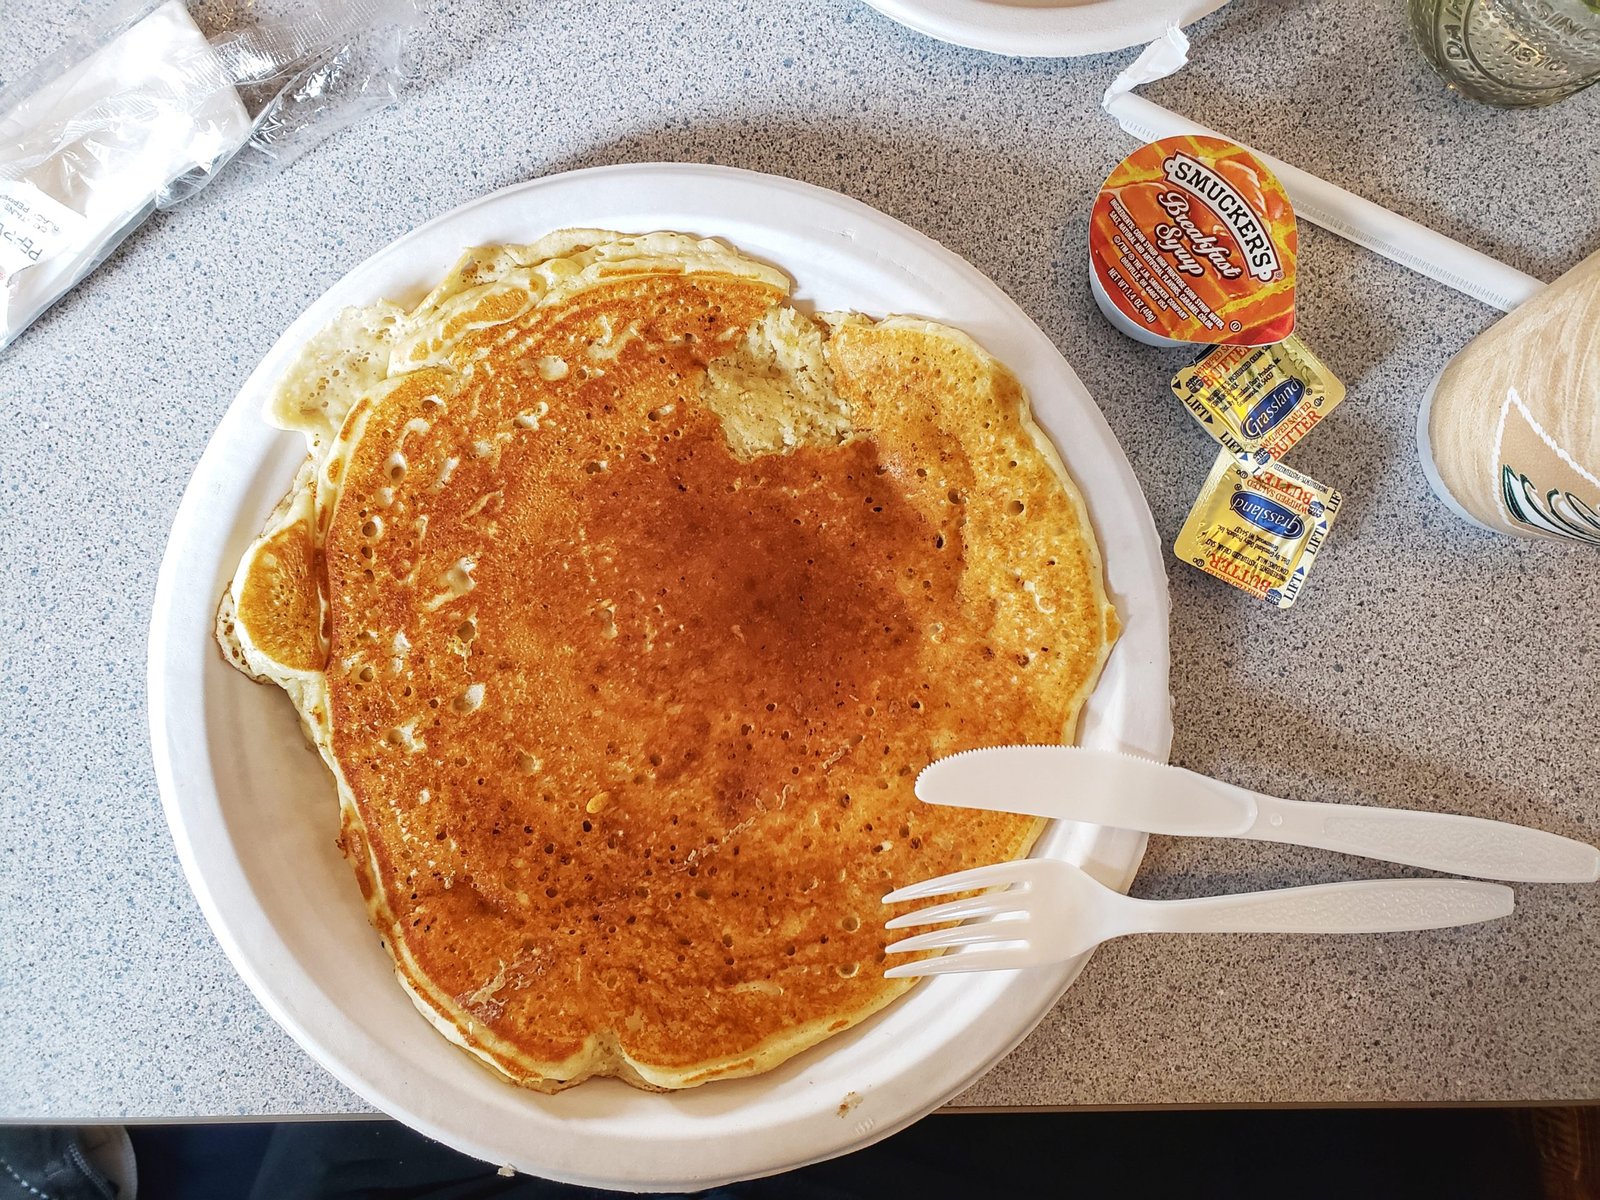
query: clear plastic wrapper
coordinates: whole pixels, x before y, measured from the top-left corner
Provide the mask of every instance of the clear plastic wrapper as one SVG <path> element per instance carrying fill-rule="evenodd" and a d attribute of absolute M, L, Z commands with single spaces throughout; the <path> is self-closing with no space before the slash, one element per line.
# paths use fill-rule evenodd
<path fill-rule="evenodd" d="M 206 185 L 233 156 L 246 148 L 283 165 L 341 126 L 395 99 L 407 76 L 408 44 L 421 19 L 420 0 L 349 0 L 321 5 L 298 0 L 236 3 L 137 0 L 121 4 L 0 96 L 0 350 L 97 265 L 152 212 L 179 202 Z"/>

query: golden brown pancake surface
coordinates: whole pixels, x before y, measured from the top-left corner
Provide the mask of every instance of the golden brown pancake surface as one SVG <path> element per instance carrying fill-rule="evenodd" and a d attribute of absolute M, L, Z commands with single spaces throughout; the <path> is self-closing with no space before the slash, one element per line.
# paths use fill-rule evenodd
<path fill-rule="evenodd" d="M 911 985 L 882 979 L 884 892 L 899 883 L 1023 853 L 1037 830 L 1030 818 L 919 805 L 911 791 L 915 773 L 934 757 L 976 745 L 1068 739 L 1115 631 L 1088 522 L 1011 375 L 960 334 L 921 322 L 845 319 L 825 328 L 779 308 L 783 294 L 766 279 L 666 269 L 599 281 L 557 304 L 529 307 L 495 296 L 495 319 L 460 336 L 443 360 L 366 395 L 343 420 L 319 499 L 321 580 L 328 601 L 325 751 L 344 788 L 345 845 L 405 984 L 438 1025 L 516 1081 L 550 1090 L 599 1072 L 655 1087 L 762 1070 L 869 1014 Z M 776 310 L 776 332 L 821 349 L 802 372 L 759 349 Z"/>

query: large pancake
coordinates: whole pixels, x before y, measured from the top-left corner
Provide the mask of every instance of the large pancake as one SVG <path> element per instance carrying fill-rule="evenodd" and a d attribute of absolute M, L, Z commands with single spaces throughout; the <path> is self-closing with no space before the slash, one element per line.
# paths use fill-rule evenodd
<path fill-rule="evenodd" d="M 389 305 L 349 315 L 311 346 L 274 404 L 278 419 L 307 433 L 314 461 L 244 561 L 222 608 L 223 640 L 246 669 L 287 687 L 340 785 L 344 846 L 403 983 L 436 1027 L 517 1083 L 553 1091 L 598 1073 L 664 1089 L 761 1071 L 876 1011 L 912 984 L 883 978 L 883 893 L 898 883 L 1026 853 L 1038 826 L 1026 817 L 919 805 L 911 781 L 932 757 L 983 744 L 1068 740 L 1116 632 L 1091 531 L 1071 481 L 1031 419 L 1017 380 L 962 333 L 918 320 L 802 317 L 786 305 L 783 277 L 715 243 L 576 231 L 530 246 L 476 252 L 412 314 Z"/>

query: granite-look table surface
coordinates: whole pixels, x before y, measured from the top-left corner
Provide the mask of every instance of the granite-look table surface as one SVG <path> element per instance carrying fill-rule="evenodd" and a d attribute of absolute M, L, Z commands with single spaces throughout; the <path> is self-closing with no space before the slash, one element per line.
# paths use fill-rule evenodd
<path fill-rule="evenodd" d="M 1129 455 L 1168 547 L 1213 457 L 1211 444 L 1164 390 L 1183 353 L 1149 350 L 1112 332 L 1091 304 L 1082 259 L 1090 195 L 1130 142 L 1098 108 L 1100 92 L 1133 51 L 1066 62 L 1008 59 L 942 45 L 899 27 L 856 0 L 688 0 L 671 6 L 588 0 L 501 5 L 465 0 L 441 7 L 425 84 L 279 173 L 241 161 L 195 199 L 154 219 L 0 360 L 0 697 L 0 1118 L 45 1120 L 341 1113 L 364 1108 L 269 1020 L 226 961 L 185 884 L 159 806 L 146 735 L 144 656 L 151 597 L 167 530 L 192 467 L 239 384 L 293 316 L 345 271 L 414 225 L 496 187 L 576 167 L 641 160 L 712 161 L 783 174 L 852 194 L 945 243 L 998 281 L 1054 340 L 1096 397 Z M 1302 230 L 1300 325 L 1350 387 L 1347 402 L 1294 453 L 1295 466 L 1344 490 L 1347 504 L 1300 604 L 1282 614 L 1170 559 L 1175 762 L 1265 791 L 1336 802 L 1393 802 L 1524 821 L 1577 837 L 1600 837 L 1600 736 L 1594 720 L 1600 655 L 1600 555 L 1586 548 L 1504 539 L 1464 525 L 1435 503 L 1418 468 L 1412 430 L 1421 389 L 1448 357 L 1497 314 L 1373 255 L 1311 228 Z M 1589 1100 L 1600 1095 L 1600 888 L 1524 886 L 1514 918 L 1485 928 L 1378 937 L 1139 938 L 1105 946 L 1035 1034 L 957 1102 L 977 1106 Z M 1194 64 L 1151 97 L 1548 279 L 1600 246 L 1600 88 L 1547 110 L 1499 112 L 1448 95 L 1407 40 L 1401 0 L 1238 0 L 1194 26 Z M 1326 853 L 1252 844 L 1155 838 L 1134 890 L 1171 898 L 1384 874 L 1387 867 Z M 80 7 L 14 0 L 0 8 L 0 78 L 10 79 L 61 41 Z"/>

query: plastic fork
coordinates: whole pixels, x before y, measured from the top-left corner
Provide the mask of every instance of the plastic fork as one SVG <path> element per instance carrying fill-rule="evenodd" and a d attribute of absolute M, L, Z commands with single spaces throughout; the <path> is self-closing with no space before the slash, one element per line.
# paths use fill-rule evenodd
<path fill-rule="evenodd" d="M 1138 933 L 1359 933 L 1409 931 L 1466 925 L 1505 917 L 1513 911 L 1513 891 L 1502 885 L 1477 881 L 1422 879 L 1347 882 L 1186 900 L 1158 901 L 1129 898 L 1100 883 L 1078 867 L 1059 860 L 1033 859 L 990 865 L 930 879 L 889 893 L 883 903 L 892 904 L 993 887 L 1010 889 L 939 904 L 894 917 L 885 923 L 889 929 L 986 918 L 976 923 L 909 936 L 886 947 L 887 954 L 954 949 L 957 953 L 898 964 L 883 973 L 892 978 L 1021 968 L 1075 958 L 1108 939 Z"/>

